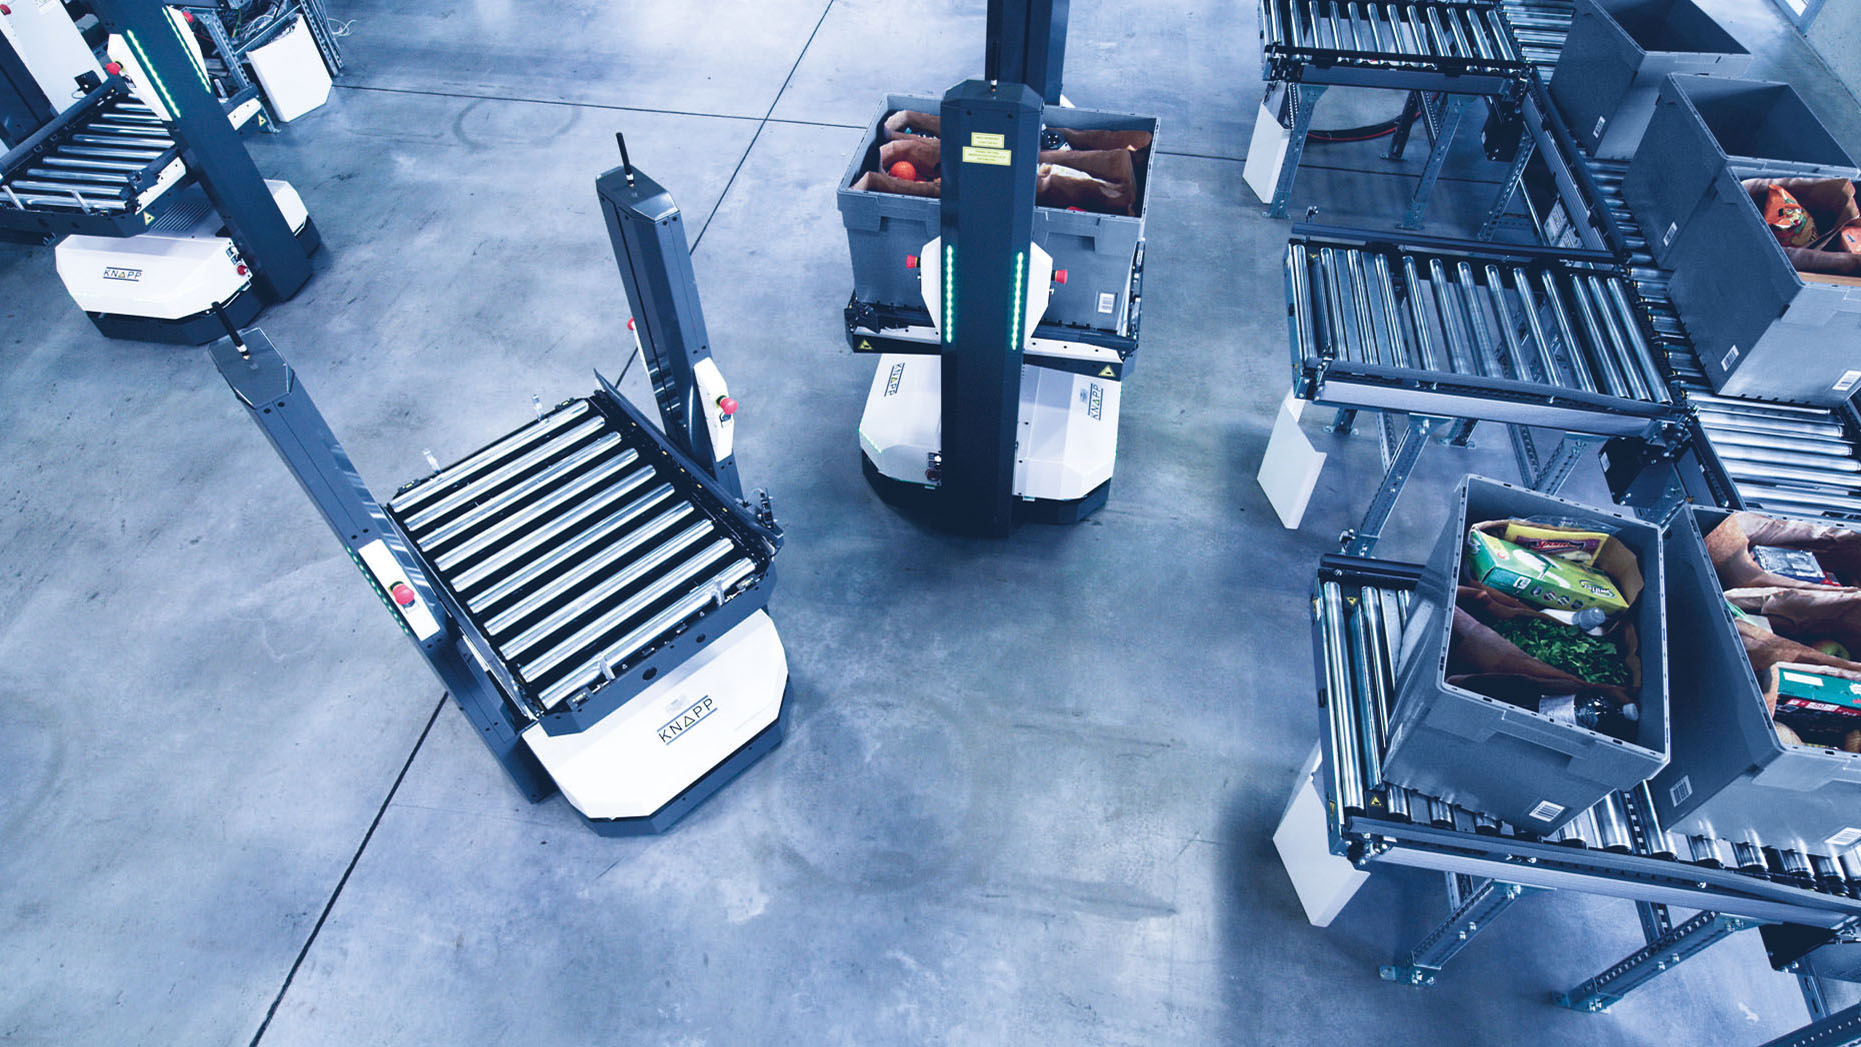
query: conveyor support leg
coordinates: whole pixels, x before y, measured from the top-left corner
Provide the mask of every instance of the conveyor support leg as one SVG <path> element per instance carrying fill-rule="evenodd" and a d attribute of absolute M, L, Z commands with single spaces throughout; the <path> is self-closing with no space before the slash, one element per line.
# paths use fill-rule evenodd
<path fill-rule="evenodd" d="M 1385 472 L 1359 527 L 1342 534 L 1343 550 L 1351 555 L 1368 556 L 1380 537 L 1380 533 L 1393 509 L 1429 438 L 1429 433 L 1438 420 L 1422 416 L 1409 416 L 1407 425 L 1398 442 L 1389 413 L 1379 414 L 1379 426 L 1383 435 L 1380 442 Z"/>
<path fill-rule="evenodd" d="M 1442 116 L 1431 143 L 1431 148 L 1416 189 L 1404 218 L 1398 227 L 1410 230 L 1419 229 L 1435 184 L 1438 179 L 1471 96 L 1450 94 L 1444 102 Z"/>
<path fill-rule="evenodd" d="M 1304 85 L 1289 82 L 1286 86 L 1286 101 L 1290 114 L 1290 138 L 1282 162 L 1268 214 L 1269 218 L 1285 218 L 1291 190 L 1311 126 L 1315 105 L 1326 89 L 1324 85 Z"/>
<path fill-rule="evenodd" d="M 1404 106 L 1397 122 L 1386 157 L 1392 161 L 1399 161 L 1404 154 L 1412 129 L 1414 121 L 1421 111 L 1423 100 L 1420 91 L 1409 91 L 1405 99 Z"/>
<path fill-rule="evenodd" d="M 1520 187 L 1524 173 L 1535 153 L 1535 139 L 1528 126 L 1522 133 L 1515 157 L 1505 178 L 1477 234 L 1477 238 L 1483 241 L 1490 241 L 1496 233 L 1498 224 L 1504 217 Z"/>
<path fill-rule="evenodd" d="M 1333 420 L 1326 428 L 1326 432 L 1350 435 L 1355 431 L 1354 427 L 1357 411 L 1351 408 L 1339 408 L 1336 413 Z"/>
<path fill-rule="evenodd" d="M 1669 932 L 1570 991 L 1553 995 L 1554 1002 L 1574 1010 L 1595 1013 L 1603 1012 L 1636 988 L 1732 933 L 1757 925 L 1749 919 L 1707 911 L 1698 913 Z"/>
<path fill-rule="evenodd" d="M 1382 979 L 1420 987 L 1432 985 L 1445 964 L 1469 944 L 1474 936 L 1514 902 L 1533 889 L 1521 885 L 1488 880 L 1464 894 L 1460 903 L 1445 920 L 1422 939 L 1403 961 L 1379 968 Z"/>
<path fill-rule="evenodd" d="M 1861 1003 L 1766 1043 L 1761 1047 L 1856 1047 L 1861 1044 Z"/>

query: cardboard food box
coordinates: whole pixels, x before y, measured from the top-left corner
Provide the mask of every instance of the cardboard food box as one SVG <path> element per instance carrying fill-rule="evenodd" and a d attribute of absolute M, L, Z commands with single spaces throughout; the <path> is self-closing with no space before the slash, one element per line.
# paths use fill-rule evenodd
<path fill-rule="evenodd" d="M 1468 531 L 1469 570 L 1472 580 L 1486 587 L 1547 608 L 1573 610 L 1595 607 L 1612 614 L 1627 610 L 1629 602 L 1608 575 L 1601 571 L 1557 557 L 1544 555 L 1505 541 L 1476 527 Z"/>

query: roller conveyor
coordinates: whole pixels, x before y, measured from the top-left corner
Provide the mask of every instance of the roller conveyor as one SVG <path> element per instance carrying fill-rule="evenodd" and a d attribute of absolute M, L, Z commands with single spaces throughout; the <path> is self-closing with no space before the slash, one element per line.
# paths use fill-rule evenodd
<path fill-rule="evenodd" d="M 187 176 L 178 145 L 157 115 L 135 97 L 124 80 L 113 77 L 68 111 L 0 158 L 0 228 L 55 234 L 71 233 L 112 236 L 131 235 L 144 229 Z"/>
<path fill-rule="evenodd" d="M 720 610 L 755 589 L 770 563 L 768 550 L 651 441 L 642 439 L 613 398 L 601 394 L 569 402 L 499 442 L 403 490 L 386 508 L 433 580 L 451 596 L 516 703 L 531 717 L 578 710 L 610 683 L 633 674 L 658 647 L 709 612 Z M 748 611 L 732 607 L 734 619 Z"/>
<path fill-rule="evenodd" d="M 1601 435 L 1644 435 L 1679 417 L 1632 303 L 1633 291 L 1612 269 L 1563 261 L 1551 253 L 1479 245 L 1479 250 L 1456 250 L 1320 236 L 1302 226 L 1288 245 L 1285 268 L 1296 390 L 1305 399 L 1347 409 L 1367 409 L 1545 427 Z"/>
<path fill-rule="evenodd" d="M 1489 0 L 1453 2 L 1382 3 L 1365 0 L 1261 0 L 1260 22 L 1268 79 L 1411 89 L 1448 89 L 1432 80 L 1445 77 L 1491 79 L 1491 83 L 1468 84 L 1464 79 L 1452 88 L 1474 94 L 1500 90 L 1523 71 L 1526 61 L 1501 8 Z"/>
<path fill-rule="evenodd" d="M 1852 854 L 1809 854 L 1771 849 L 1753 832 L 1732 840 L 1684 837 L 1663 832 L 1642 789 L 1611 795 L 1548 838 L 1383 781 L 1379 770 L 1395 695 L 1395 669 L 1408 593 L 1419 576 L 1419 566 L 1333 555 L 1321 562 L 1313 598 L 1314 648 L 1322 705 L 1322 772 L 1318 777 L 1326 798 L 1333 849 L 1362 867 L 1379 863 L 1438 869 L 1531 888 L 1567 888 L 1659 905 L 1680 905 L 1753 921 L 1839 928 L 1861 920 L 1861 871 Z"/>
<path fill-rule="evenodd" d="M 1548 78 L 1562 51 L 1574 14 L 1574 0 L 1500 0 L 1499 6 L 1512 30 L 1523 58 Z"/>

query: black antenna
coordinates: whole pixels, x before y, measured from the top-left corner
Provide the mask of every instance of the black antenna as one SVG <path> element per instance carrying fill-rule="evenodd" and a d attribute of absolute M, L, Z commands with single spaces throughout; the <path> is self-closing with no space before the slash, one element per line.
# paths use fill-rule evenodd
<path fill-rule="evenodd" d="M 634 170 L 625 143 L 624 134 L 616 132 L 616 138 L 622 160 L 622 165 L 626 180 L 629 187 L 634 186 L 635 179 Z"/>
<path fill-rule="evenodd" d="M 249 357 L 249 351 L 238 328 L 232 321 L 221 304 L 216 303 L 210 308 L 213 314 L 227 333 L 236 349 L 242 357 Z"/>

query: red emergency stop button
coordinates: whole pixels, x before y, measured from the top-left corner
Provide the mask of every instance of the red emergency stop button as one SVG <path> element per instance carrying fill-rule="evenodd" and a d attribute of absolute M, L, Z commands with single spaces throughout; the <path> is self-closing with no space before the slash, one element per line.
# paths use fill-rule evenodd
<path fill-rule="evenodd" d="M 636 328 L 636 321 L 634 317 L 629 317 L 626 323 L 626 329 L 633 332 Z"/>
<path fill-rule="evenodd" d="M 121 64 L 116 62 L 108 62 L 103 67 L 105 72 L 113 76 L 121 75 L 123 68 Z"/>
<path fill-rule="evenodd" d="M 11 15 L 11 7 L 5 4 L 0 4 L 0 15 Z"/>
<path fill-rule="evenodd" d="M 390 590 L 390 594 L 396 604 L 402 607 L 410 607 L 416 602 L 416 596 L 410 585 L 404 582 L 397 582 Z"/>
<path fill-rule="evenodd" d="M 909 270 L 919 268 L 920 262 L 919 256 L 911 254 L 906 254 L 906 266 Z"/>
<path fill-rule="evenodd" d="M 1054 282 L 1061 285 L 1067 284 L 1068 278 L 1068 270 L 1062 269 L 1054 271 L 1053 276 Z"/>
<path fill-rule="evenodd" d="M 727 418 L 732 416 L 737 412 L 739 405 L 737 400 L 728 396 L 722 396 L 717 399 L 716 403 L 722 415 Z"/>

